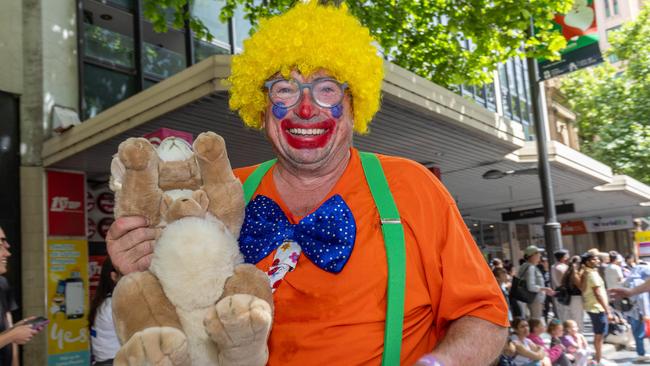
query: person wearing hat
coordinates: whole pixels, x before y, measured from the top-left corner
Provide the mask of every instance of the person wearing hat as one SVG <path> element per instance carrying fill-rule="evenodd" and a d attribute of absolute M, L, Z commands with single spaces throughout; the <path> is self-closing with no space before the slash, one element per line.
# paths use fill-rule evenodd
<path fill-rule="evenodd" d="M 248 127 L 263 131 L 278 160 L 234 170 L 250 198 L 238 242 L 245 260 L 267 273 L 274 292 L 274 321 L 269 343 L 269 365 L 442 365 L 485 365 L 498 356 L 507 336 L 507 306 L 499 288 L 446 188 L 424 166 L 406 159 L 360 152 L 352 146 L 354 132 L 364 134 L 380 105 L 384 63 L 369 32 L 344 6 L 321 5 L 315 0 L 298 3 L 286 13 L 261 21 L 258 30 L 244 42 L 243 52 L 232 59 L 229 103 Z M 116 219 L 107 236 L 108 249 L 115 265 L 122 273 L 147 268 L 155 236 L 138 217 Z M 387 216 L 377 207 L 386 202 L 394 203 L 398 215 Z M 378 179 L 386 184 L 374 185 L 386 200 L 376 200 L 372 182 Z M 389 250 L 405 248 L 404 257 L 389 256 Z M 403 298 L 386 294 L 394 288 L 403 292 Z M 391 257 L 404 266 L 393 271 Z M 392 305 L 403 306 L 402 311 L 391 311 Z M 403 126 L 405 137 L 410 126 Z"/>
<path fill-rule="evenodd" d="M 531 319 L 536 319 L 543 320 L 543 308 L 546 295 L 553 295 L 553 290 L 545 286 L 544 278 L 542 273 L 537 266 L 540 263 L 542 254 L 544 250 L 534 245 L 529 245 L 524 251 L 524 257 L 525 261 L 519 269 L 517 276 L 518 277 L 526 281 L 527 289 L 531 292 L 537 293 L 537 295 L 532 303 L 527 304 L 529 313 Z"/>
<path fill-rule="evenodd" d="M 556 261 L 551 268 L 551 282 L 554 290 L 561 286 L 562 282 L 562 278 L 568 269 L 568 264 L 570 256 L 568 250 L 564 249 L 560 249 L 554 252 L 554 256 Z M 567 316 L 568 310 L 568 306 L 561 303 L 554 298 L 553 300 L 553 304 L 556 311 L 556 315 L 561 321 L 565 321 L 569 319 Z"/>
<path fill-rule="evenodd" d="M 609 289 L 620 287 L 622 286 L 624 280 L 623 271 L 621 267 L 622 261 L 623 263 L 622 256 L 616 251 L 611 250 L 608 254 L 609 254 L 610 262 L 606 266 L 604 270 L 604 277 L 606 288 Z"/>
<path fill-rule="evenodd" d="M 583 282 L 583 289 L 582 294 L 584 302 L 584 308 L 591 320 L 594 334 L 594 346 L 595 352 L 594 359 L 597 363 L 601 363 L 603 341 L 608 332 L 608 322 L 612 317 L 609 306 L 607 293 L 604 281 L 597 270 L 600 263 L 599 254 L 598 250 L 590 250 L 582 255 L 581 259 L 584 270 L 582 282 Z"/>

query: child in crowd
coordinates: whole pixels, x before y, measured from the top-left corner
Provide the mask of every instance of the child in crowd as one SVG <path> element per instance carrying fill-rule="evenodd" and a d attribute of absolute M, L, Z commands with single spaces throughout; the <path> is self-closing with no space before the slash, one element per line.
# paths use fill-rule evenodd
<path fill-rule="evenodd" d="M 574 366 L 586 366 L 588 363 L 589 355 L 588 344 L 586 338 L 579 331 L 577 323 L 573 320 L 566 320 L 564 323 L 564 329 L 565 333 L 561 340 L 562 344 L 566 347 L 566 352 L 574 357 Z"/>
<path fill-rule="evenodd" d="M 511 337 L 512 343 L 514 344 L 516 351 L 515 357 L 512 361 L 515 366 L 548 366 L 551 364 L 543 348 L 538 345 L 528 338 L 530 331 L 528 322 L 524 319 L 516 318 L 511 323 L 514 333 Z"/>
<path fill-rule="evenodd" d="M 552 319 L 549 323 L 547 331 L 551 335 L 550 347 L 548 351 L 549 357 L 554 366 L 570 366 L 575 359 L 575 357 L 567 352 L 566 347 L 562 343 L 561 339 L 564 331 L 562 323 L 559 319 Z"/>
<path fill-rule="evenodd" d="M 564 347 L 560 344 L 557 344 L 549 348 L 543 340 L 542 335 L 546 330 L 543 321 L 536 319 L 532 319 L 529 321 L 530 327 L 530 333 L 528 336 L 529 339 L 545 351 L 545 353 L 553 366 L 569 366 L 571 363 L 564 353 L 565 353 Z M 553 319 L 551 323 L 556 323 L 561 327 L 560 322 Z M 560 334 L 557 336 L 561 336 L 561 332 Z"/>

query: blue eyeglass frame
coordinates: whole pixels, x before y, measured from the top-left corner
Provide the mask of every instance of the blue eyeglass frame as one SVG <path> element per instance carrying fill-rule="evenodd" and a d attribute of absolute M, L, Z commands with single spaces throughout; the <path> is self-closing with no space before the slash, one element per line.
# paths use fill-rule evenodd
<path fill-rule="evenodd" d="M 287 109 L 291 108 L 297 105 L 302 101 L 303 95 L 303 91 L 305 88 L 309 89 L 311 98 L 314 103 L 323 108 L 334 108 L 340 105 L 342 101 L 345 96 L 345 91 L 347 90 L 348 86 L 347 82 L 341 83 L 336 80 L 332 78 L 320 78 L 308 83 L 302 83 L 295 79 L 288 80 L 286 79 L 275 79 L 269 80 L 264 83 L 264 86 L 267 90 L 269 99 L 273 105 L 279 107 Z M 299 97 L 295 103 L 291 105 L 277 104 L 273 102 L 273 98 L 271 96 L 271 90 L 273 85 L 278 82 L 283 81 L 290 81 L 293 80 L 299 87 L 300 94 Z M 342 89 L 342 94 L 341 98 L 337 103 L 330 106 L 324 106 L 319 103 L 314 96 L 312 88 L 314 84 L 323 81 L 331 81 L 338 85 Z"/>

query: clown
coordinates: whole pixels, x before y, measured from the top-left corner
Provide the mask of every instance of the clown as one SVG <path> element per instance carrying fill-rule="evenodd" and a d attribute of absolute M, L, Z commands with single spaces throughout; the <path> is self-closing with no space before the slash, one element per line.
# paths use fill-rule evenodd
<path fill-rule="evenodd" d="M 313 1 L 298 4 L 283 15 L 262 21 L 258 31 L 244 43 L 244 51 L 232 60 L 230 108 L 237 111 L 247 126 L 263 130 L 277 155 L 277 160 L 235 170 L 249 200 L 239 242 L 246 261 L 266 272 L 274 292 L 275 316 L 269 343 L 269 365 L 379 365 L 469 365 L 488 364 L 499 354 L 506 336 L 507 310 L 500 290 L 465 225 L 452 198 L 439 181 L 421 165 L 406 159 L 360 152 L 352 147 L 353 133 L 364 134 L 379 106 L 384 64 L 367 29 L 343 7 L 322 6 Z M 146 269 L 148 250 L 133 251 L 154 238 L 154 234 L 144 230 L 141 218 L 118 219 L 112 226 L 107 238 L 110 256 L 121 258 L 114 263 L 124 272 Z"/>

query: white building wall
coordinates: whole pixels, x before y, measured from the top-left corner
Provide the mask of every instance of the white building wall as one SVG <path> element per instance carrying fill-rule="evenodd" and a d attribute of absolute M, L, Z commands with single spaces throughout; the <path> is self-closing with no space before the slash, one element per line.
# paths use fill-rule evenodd
<path fill-rule="evenodd" d="M 599 46 L 602 53 L 611 47 L 607 39 L 607 30 L 615 28 L 625 23 L 636 19 L 645 0 L 618 0 L 618 14 L 614 14 L 614 9 L 613 5 L 615 0 L 596 0 L 596 13 L 599 37 Z M 610 14 L 609 18 L 606 16 L 605 1 L 609 1 Z"/>
<path fill-rule="evenodd" d="M 2 9 L 0 12 L 0 34 L 4 35 L 0 39 L 0 91 L 16 94 L 22 94 L 23 88 L 23 81 L 22 77 L 23 73 L 22 22 L 22 4 L 21 0 L 2 0 Z"/>

